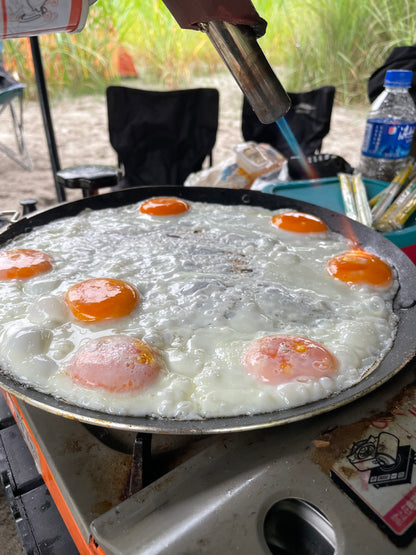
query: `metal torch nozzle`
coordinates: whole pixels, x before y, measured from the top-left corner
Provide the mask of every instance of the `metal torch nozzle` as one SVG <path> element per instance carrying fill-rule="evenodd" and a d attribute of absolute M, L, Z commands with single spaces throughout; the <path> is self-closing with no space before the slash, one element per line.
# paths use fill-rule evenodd
<path fill-rule="evenodd" d="M 212 21 L 198 25 L 200 29 L 205 32 L 229 69 L 260 121 L 266 124 L 274 122 L 286 114 L 290 107 L 290 100 L 283 87 L 269 64 L 258 43 L 254 31 L 250 26 L 240 25 L 235 25 L 222 21 Z"/>

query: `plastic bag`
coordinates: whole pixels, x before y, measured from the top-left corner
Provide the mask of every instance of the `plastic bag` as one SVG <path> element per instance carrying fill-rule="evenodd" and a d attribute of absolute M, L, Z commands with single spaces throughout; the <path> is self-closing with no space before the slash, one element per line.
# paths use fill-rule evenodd
<path fill-rule="evenodd" d="M 185 181 L 184 186 L 195 186 L 216 187 L 240 189 L 241 188 L 250 188 L 252 184 L 259 175 L 265 174 L 280 168 L 285 160 L 281 154 L 269 145 L 263 143 L 259 144 L 254 142 L 245 142 L 233 147 L 234 154 L 229 158 L 214 166 L 189 175 Z"/>

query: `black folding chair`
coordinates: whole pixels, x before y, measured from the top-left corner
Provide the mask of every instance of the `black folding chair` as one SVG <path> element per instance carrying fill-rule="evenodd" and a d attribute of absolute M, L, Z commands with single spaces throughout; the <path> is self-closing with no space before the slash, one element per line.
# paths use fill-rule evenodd
<path fill-rule="evenodd" d="M 292 104 L 285 118 L 293 134 L 297 140 L 305 156 L 320 153 L 324 137 L 329 133 L 333 106 L 336 90 L 334 86 L 324 86 L 314 90 L 297 93 L 288 93 Z M 244 97 L 242 113 L 242 136 L 247 141 L 254 141 L 258 143 L 268 143 L 287 158 L 293 155 L 292 151 L 276 123 L 264 124 L 260 122 L 245 98 Z"/>
<path fill-rule="evenodd" d="M 25 85 L 15 80 L 7 71 L 0 63 L 0 116 L 9 107 L 12 120 L 13 129 L 18 149 L 14 150 L 9 144 L 0 143 L 0 150 L 12 159 L 22 167 L 27 170 L 33 170 L 33 164 L 26 145 L 23 132 L 23 96 Z"/>
<path fill-rule="evenodd" d="M 374 101 L 384 89 L 384 79 L 387 71 L 391 69 L 412 70 L 413 74 L 411 86 L 409 92 L 416 104 L 416 44 L 408 46 L 402 46 L 393 48 L 383 64 L 373 72 L 369 78 L 367 86 L 368 97 L 370 102 Z"/>
<path fill-rule="evenodd" d="M 167 91 L 153 91 L 117 86 L 109 86 L 106 91 L 107 97 L 108 121 L 110 142 L 118 156 L 119 165 L 124 169 L 124 175 L 117 188 L 151 185 L 182 185 L 189 174 L 200 170 L 207 159 L 207 165 L 212 165 L 212 152 L 215 144 L 218 127 L 219 105 L 219 93 L 217 89 L 209 88 L 202 88 Z"/>

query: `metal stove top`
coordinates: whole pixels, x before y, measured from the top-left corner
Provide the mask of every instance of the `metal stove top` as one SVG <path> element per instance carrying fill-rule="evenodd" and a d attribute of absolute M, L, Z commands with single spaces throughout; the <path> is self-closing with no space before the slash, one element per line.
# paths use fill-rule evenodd
<path fill-rule="evenodd" d="M 97 545 L 108 555 L 168 555 L 235 553 L 251 555 L 276 553 L 369 554 L 413 553 L 416 516 L 416 365 L 414 361 L 389 382 L 363 399 L 322 416 L 266 430 L 209 436 L 137 436 L 132 432 L 113 432 L 56 416 L 20 402 L 18 406 L 25 421 L 21 428 L 30 429 L 41 452 L 41 458 L 28 434 L 28 442 L 40 468 L 45 462 L 86 543 Z M 151 451 L 151 455 L 132 465 L 132 444 L 139 442 L 139 452 Z"/>

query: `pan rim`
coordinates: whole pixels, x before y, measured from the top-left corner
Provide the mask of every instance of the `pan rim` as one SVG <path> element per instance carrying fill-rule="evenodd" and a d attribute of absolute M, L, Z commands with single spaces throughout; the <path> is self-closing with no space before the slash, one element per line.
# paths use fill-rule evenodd
<path fill-rule="evenodd" d="M 305 419 L 334 410 L 361 398 L 387 382 L 412 360 L 416 353 L 416 343 L 410 336 L 409 332 L 416 323 L 416 300 L 407 280 L 399 280 L 400 286 L 394 302 L 394 311 L 400 314 L 396 337 L 391 348 L 373 371 L 361 381 L 348 388 L 325 398 L 295 407 L 272 412 L 191 420 L 179 420 L 157 417 L 140 417 L 114 414 L 83 408 L 47 394 L 14 379 L 0 370 L 0 388 L 22 400 L 34 406 L 51 413 L 86 423 L 123 430 L 175 434 L 212 434 L 244 431 L 281 425 Z M 324 219 L 332 231 L 342 233 L 346 225 L 355 232 L 365 248 L 383 250 L 383 258 L 395 267 L 399 278 L 403 272 L 413 273 L 416 284 L 416 267 L 408 257 L 387 238 L 343 215 L 313 204 L 271 194 L 248 190 L 199 187 L 152 186 L 127 189 L 59 204 L 27 216 L 0 233 L 0 244 L 60 217 L 74 216 L 86 209 L 97 210 L 130 204 L 155 196 L 170 195 L 192 201 L 239 205 L 240 204 L 259 206 L 270 209 L 291 208 L 309 212 Z"/>

